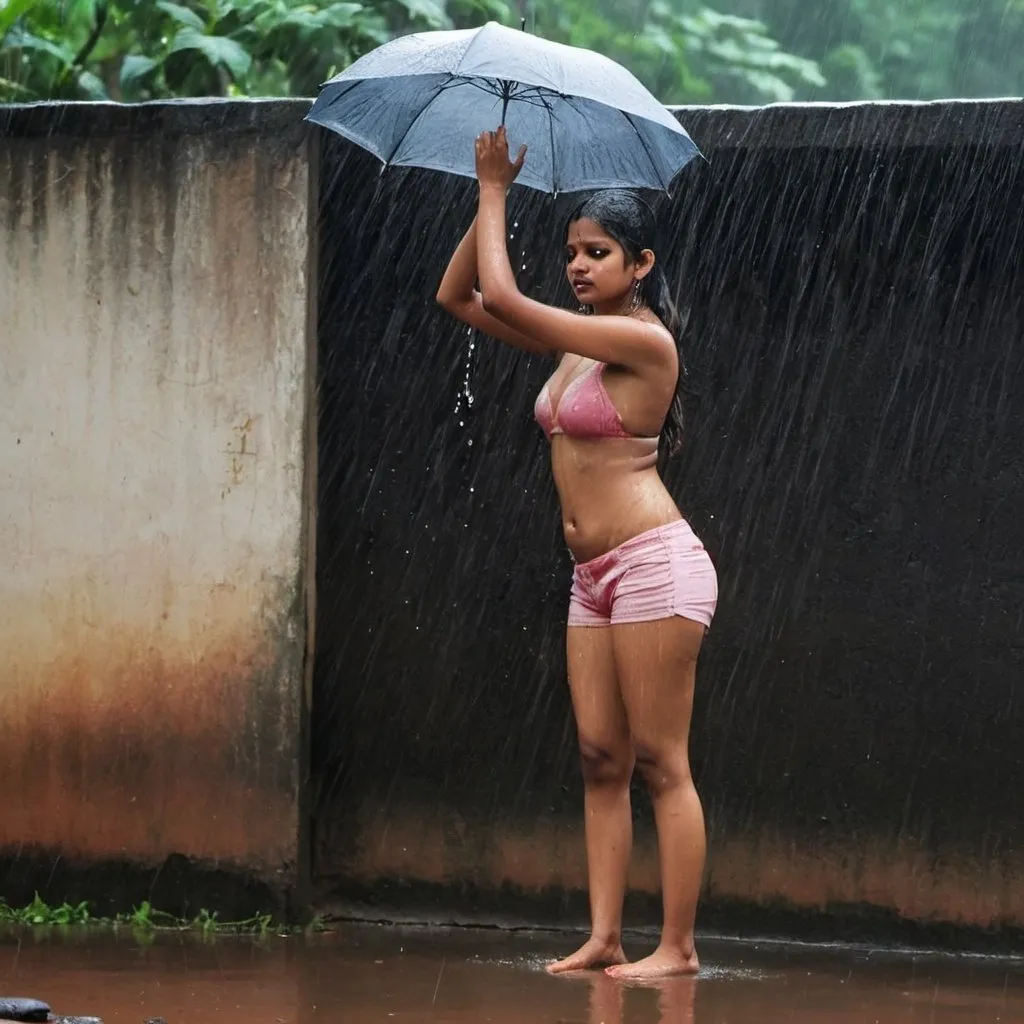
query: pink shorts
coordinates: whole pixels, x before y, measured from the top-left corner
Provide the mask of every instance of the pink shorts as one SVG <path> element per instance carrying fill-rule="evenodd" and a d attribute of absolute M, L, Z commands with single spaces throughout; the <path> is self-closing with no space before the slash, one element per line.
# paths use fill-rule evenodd
<path fill-rule="evenodd" d="M 679 520 L 636 536 L 597 558 L 576 565 L 571 593 L 568 626 L 607 626 L 611 624 L 650 621 L 679 616 L 710 626 L 717 605 L 718 591 L 717 573 L 709 555 L 687 521 Z"/>

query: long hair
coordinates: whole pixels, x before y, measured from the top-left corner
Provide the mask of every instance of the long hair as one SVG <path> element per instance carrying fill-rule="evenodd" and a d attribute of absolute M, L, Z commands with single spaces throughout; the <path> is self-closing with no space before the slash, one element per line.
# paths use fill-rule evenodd
<path fill-rule="evenodd" d="M 645 249 L 656 251 L 657 224 L 653 210 L 637 193 L 623 189 L 608 189 L 591 195 L 576 206 L 565 224 L 565 239 L 573 222 L 586 218 L 598 225 L 623 248 L 627 260 L 636 263 Z M 676 342 L 679 368 L 675 391 L 665 419 L 662 434 L 667 454 L 678 450 L 683 440 L 684 410 L 683 397 L 690 391 L 686 385 L 686 373 L 681 346 L 682 320 L 671 295 L 667 277 L 661 263 L 656 261 L 652 270 L 641 282 L 639 296 L 670 332 Z"/>

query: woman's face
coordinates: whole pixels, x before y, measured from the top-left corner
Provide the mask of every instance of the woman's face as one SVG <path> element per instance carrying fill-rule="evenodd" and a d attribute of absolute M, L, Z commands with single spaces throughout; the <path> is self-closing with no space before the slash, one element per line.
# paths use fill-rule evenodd
<path fill-rule="evenodd" d="M 566 246 L 567 276 L 574 293 L 581 304 L 597 308 L 613 306 L 632 296 L 637 276 L 638 267 L 630 262 L 622 246 L 613 239 L 594 221 L 583 218 L 571 223 L 567 233 Z"/>

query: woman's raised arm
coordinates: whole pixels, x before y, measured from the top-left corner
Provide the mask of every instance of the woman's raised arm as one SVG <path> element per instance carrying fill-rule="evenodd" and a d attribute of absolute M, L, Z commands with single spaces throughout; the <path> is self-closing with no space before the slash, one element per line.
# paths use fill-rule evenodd
<path fill-rule="evenodd" d="M 551 348 L 532 339 L 527 335 L 503 323 L 484 310 L 481 294 L 476 288 L 477 276 L 477 221 L 475 218 L 454 253 L 443 277 L 436 297 L 437 301 L 445 310 L 458 319 L 501 341 L 533 354 L 553 355 Z"/>

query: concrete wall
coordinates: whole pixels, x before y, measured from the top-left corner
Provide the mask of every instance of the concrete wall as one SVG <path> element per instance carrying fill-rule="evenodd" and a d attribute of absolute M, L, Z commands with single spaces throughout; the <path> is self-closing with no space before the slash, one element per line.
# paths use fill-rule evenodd
<path fill-rule="evenodd" d="M 691 754 L 711 838 L 703 927 L 989 942 L 1010 949 L 1024 927 L 1024 630 L 1020 612 L 1024 599 L 1024 268 L 1020 102 L 681 111 L 711 162 L 685 174 L 661 219 L 666 232 L 658 251 L 690 316 L 683 346 L 701 399 L 690 406 L 689 442 L 667 481 L 719 564 L 722 602 L 700 666 Z M 324 193 L 318 652 L 314 693 L 315 861 L 325 899 L 372 916 L 469 914 L 585 921 L 582 793 L 564 667 L 564 625 L 570 575 L 543 439 L 530 410 L 549 367 L 467 332 L 431 305 L 445 262 L 472 215 L 473 185 L 397 171 L 380 181 L 374 161 L 333 142 L 323 157 Z M 567 303 L 556 228 L 569 210 L 517 197 L 513 212 L 515 261 L 527 290 Z M 648 800 L 640 791 L 628 924 L 656 924 L 660 916 L 656 851 Z"/>
<path fill-rule="evenodd" d="M 16 900 L 38 888 L 48 897 L 149 894 L 169 856 L 258 883 L 255 902 L 289 891 L 298 882 L 307 563 L 306 460 L 311 302 L 316 291 L 309 263 L 314 172 L 300 104 L 185 104 L 119 108 L 109 104 L 0 110 L 0 778 L 2 782 L 0 894 Z M 90 884 L 67 865 L 119 867 Z M 203 898 L 195 888 L 165 898 L 194 908 Z"/>
<path fill-rule="evenodd" d="M 144 897 L 173 910 L 206 905 L 260 907 L 302 887 L 307 791 L 321 900 L 378 915 L 585 917 L 581 795 L 562 646 L 569 572 L 542 439 L 528 412 L 547 367 L 468 335 L 431 304 L 444 263 L 471 214 L 472 184 L 414 172 L 380 173 L 372 158 L 300 124 L 305 102 L 12 108 L 0 114 L 0 896 L 99 897 L 120 908 Z M 667 479 L 720 565 L 722 604 L 701 665 L 692 751 L 712 839 L 702 923 L 733 928 L 844 929 L 843 934 L 986 934 L 1003 947 L 1024 928 L 1024 719 L 1021 715 L 1024 451 L 1024 266 L 1021 255 L 1020 103 L 682 111 L 712 164 L 693 169 L 662 218 L 668 232 L 661 252 L 691 313 L 685 348 L 702 400 L 691 409 L 691 442 Z M 548 202 L 532 195 L 514 207 L 524 287 L 564 300 Z M 641 793 L 629 923 L 658 921 L 658 880 L 649 809 Z M 323 228 L 317 354 L 311 342 L 318 270 L 312 229 L 318 184 Z M 313 510 L 318 506 L 316 678 L 311 676 Z M 313 385 L 319 385 L 319 436 L 310 434 Z M 304 790 L 309 701 L 311 786 Z"/>

